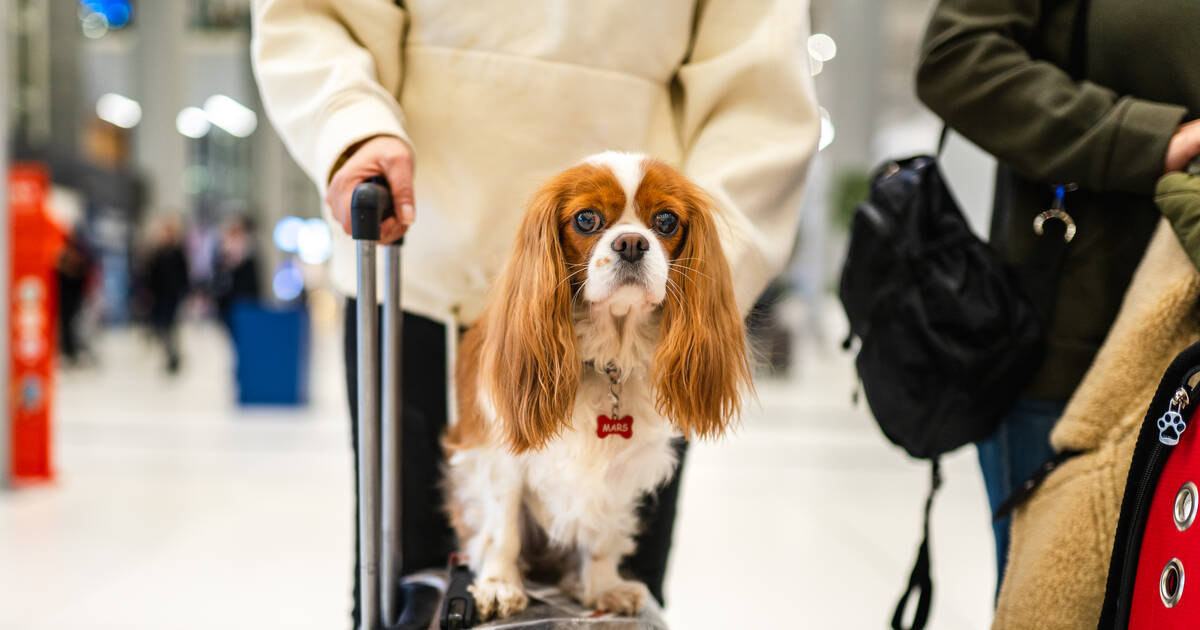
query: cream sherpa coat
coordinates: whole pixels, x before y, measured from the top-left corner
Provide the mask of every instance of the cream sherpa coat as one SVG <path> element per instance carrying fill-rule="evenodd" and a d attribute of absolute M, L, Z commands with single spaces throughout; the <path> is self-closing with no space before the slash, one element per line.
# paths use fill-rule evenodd
<path fill-rule="evenodd" d="M 1093 630 L 1098 621 L 1126 477 L 1140 426 L 1163 372 L 1178 353 L 1200 338 L 1200 318 L 1196 306 L 1200 295 L 1200 274 L 1185 252 L 1170 223 L 1162 221 L 1134 277 L 1116 321 L 1095 360 L 1050 438 L 1057 451 L 1068 449 L 1085 451 L 1052 473 L 1030 500 L 1014 514 L 1008 569 L 1000 593 L 993 630 Z M 1163 177 L 1156 200 L 1178 229 L 1180 216 L 1200 217 L 1200 179 L 1176 174 Z"/>

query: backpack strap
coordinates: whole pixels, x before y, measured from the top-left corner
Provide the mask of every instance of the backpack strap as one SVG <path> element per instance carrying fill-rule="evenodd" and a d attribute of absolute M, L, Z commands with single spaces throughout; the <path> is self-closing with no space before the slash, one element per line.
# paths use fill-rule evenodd
<path fill-rule="evenodd" d="M 1017 271 L 1020 283 L 1045 324 L 1049 328 L 1053 314 L 1069 243 L 1074 236 L 1075 227 L 1070 215 L 1065 212 L 1064 195 L 1073 188 L 1063 185 L 1055 186 L 1053 207 L 1039 216 L 1040 222 L 1035 223 L 1037 236 L 1029 263 L 1021 266 Z"/>
<path fill-rule="evenodd" d="M 1082 454 L 1082 451 L 1066 450 L 1056 454 L 1040 466 L 997 507 L 993 515 L 993 523 L 998 522 L 1011 515 L 1013 511 L 1031 497 L 1044 481 L 1048 475 L 1070 459 Z"/>
<path fill-rule="evenodd" d="M 926 626 L 931 606 L 933 589 L 930 569 L 929 536 L 931 510 L 933 499 L 941 484 L 940 463 L 938 457 L 931 459 L 931 482 L 924 509 L 923 538 L 920 545 L 907 588 L 897 604 L 891 623 L 892 630 L 922 630 Z M 903 624 L 903 616 L 909 600 L 914 593 L 919 594 L 911 625 L 906 628 Z"/>

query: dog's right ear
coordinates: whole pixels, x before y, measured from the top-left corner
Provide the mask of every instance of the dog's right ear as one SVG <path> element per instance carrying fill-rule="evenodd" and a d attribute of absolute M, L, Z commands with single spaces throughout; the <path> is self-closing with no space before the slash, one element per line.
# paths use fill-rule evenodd
<path fill-rule="evenodd" d="M 551 181 L 536 194 L 524 216 L 515 240 L 511 257 L 499 277 L 485 316 L 487 325 L 483 342 L 481 379 L 485 392 L 497 415 L 502 435 L 511 451 L 517 453 L 540 448 L 568 426 L 581 371 L 572 319 L 572 296 L 560 235 L 560 217 L 565 199 L 565 182 L 561 176 Z"/>
<path fill-rule="evenodd" d="M 743 323 L 734 296 L 731 271 L 718 235 L 715 203 L 704 191 L 687 181 L 680 181 L 686 208 L 686 239 L 676 261 L 670 263 L 670 281 L 677 290 L 670 294 L 662 309 L 662 336 L 655 354 L 653 373 L 659 411 L 673 422 L 688 439 L 719 437 L 738 419 L 744 393 L 753 389 Z"/>

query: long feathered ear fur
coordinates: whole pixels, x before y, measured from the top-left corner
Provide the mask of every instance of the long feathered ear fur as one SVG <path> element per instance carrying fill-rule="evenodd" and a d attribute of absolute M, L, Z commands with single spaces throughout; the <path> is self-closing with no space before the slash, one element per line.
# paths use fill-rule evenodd
<path fill-rule="evenodd" d="M 483 329 L 481 376 L 486 395 L 494 406 L 500 425 L 501 436 L 514 453 L 540 448 L 568 425 L 579 383 L 581 369 L 572 319 L 571 292 L 563 251 L 559 238 L 559 214 L 562 201 L 562 185 L 552 181 L 536 195 L 521 224 L 509 262 L 498 279 Z"/>
<path fill-rule="evenodd" d="M 742 322 L 733 293 L 730 270 L 717 235 L 713 203 L 706 193 L 689 183 L 687 230 L 682 250 L 670 268 L 669 279 L 679 291 L 671 291 L 663 307 L 661 338 L 655 355 L 653 372 L 658 409 L 688 437 L 717 437 L 724 433 L 740 412 L 743 392 L 752 387 Z"/>

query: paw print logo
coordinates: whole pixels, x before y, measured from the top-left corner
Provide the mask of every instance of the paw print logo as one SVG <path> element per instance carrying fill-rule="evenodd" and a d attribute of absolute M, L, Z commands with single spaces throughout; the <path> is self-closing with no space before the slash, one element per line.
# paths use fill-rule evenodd
<path fill-rule="evenodd" d="M 1171 446 L 1178 444 L 1181 435 L 1186 428 L 1186 424 L 1179 413 L 1174 411 L 1168 411 L 1157 420 L 1157 426 L 1160 432 L 1159 438 L 1160 442 L 1166 445 Z"/>

